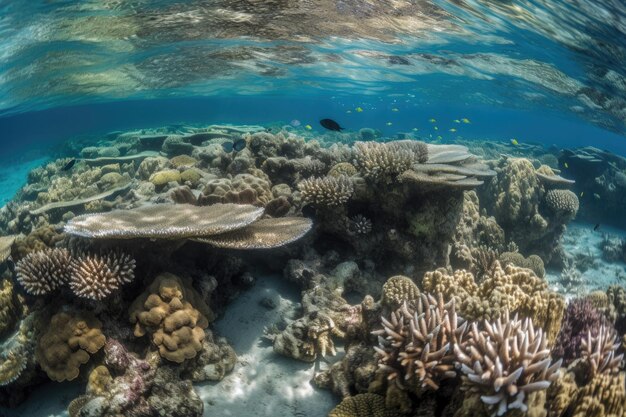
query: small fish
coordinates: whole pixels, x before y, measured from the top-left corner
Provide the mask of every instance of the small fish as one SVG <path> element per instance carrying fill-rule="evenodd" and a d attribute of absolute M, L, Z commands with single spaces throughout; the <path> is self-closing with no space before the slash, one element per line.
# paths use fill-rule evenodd
<path fill-rule="evenodd" d="M 519 145 L 519 141 L 518 143 L 517 139 L 513 138 L 512 140 L 511 138 L 511 143 L 516 146 Z"/>
<path fill-rule="evenodd" d="M 600 224 L 599 223 L 595 225 L 593 229 L 593 231 L 597 231 L 600 227 Z"/>
<path fill-rule="evenodd" d="M 584 195 L 584 191 L 583 190 L 580 194 L 581 199 Z"/>
<path fill-rule="evenodd" d="M 357 107 L 356 106 L 355 111 L 359 113 L 362 112 L 363 112 L 363 109 L 361 107 Z"/>
<path fill-rule="evenodd" d="M 435 123 L 436 121 L 436 119 L 432 118 L 430 119 L 429 120 L 430 123 Z"/>
<path fill-rule="evenodd" d="M 472 122 L 467 118 L 462 118 L 461 121 L 466 124 L 470 124 Z"/>
<path fill-rule="evenodd" d="M 454 119 L 453 122 L 456 123 L 460 123 L 462 122 L 458 119 Z"/>
<path fill-rule="evenodd" d="M 449 129 L 449 131 L 453 133 L 457 131 L 457 129 L 453 128 Z"/>
<path fill-rule="evenodd" d="M 392 112 L 398 112 L 399 110 L 399 109 L 394 107 L 394 108 L 391 109 Z"/>
<path fill-rule="evenodd" d="M 322 119 L 321 121 L 320 119 L 320 124 L 325 128 L 332 131 L 338 131 L 338 132 L 344 129 L 335 121 L 331 119 Z"/>
<path fill-rule="evenodd" d="M 67 171 L 71 169 L 75 164 L 77 160 L 74 158 L 67 162 L 66 164 L 62 169 L 62 171 Z"/>
<path fill-rule="evenodd" d="M 600 200 L 601 198 L 599 194 L 595 193 L 593 195 L 595 199 Z"/>
<path fill-rule="evenodd" d="M 233 151 L 237 152 L 241 151 L 245 148 L 247 144 L 245 140 L 243 139 L 239 139 L 233 142 L 229 141 L 222 144 L 224 151 L 229 153 Z"/>
<path fill-rule="evenodd" d="M 566 162 L 563 163 L 563 164 L 566 169 L 570 168 L 569 167 L 568 163 Z"/>
<path fill-rule="evenodd" d="M 440 135 L 438 135 L 436 139 L 438 140 L 442 140 L 442 136 Z"/>
<path fill-rule="evenodd" d="M 438 130 L 440 129 L 436 126 L 432 127 L 435 129 L 433 130 Z"/>
<path fill-rule="evenodd" d="M 308 130 L 312 130 L 312 126 L 310 124 L 306 124 L 308 125 L 305 125 L 305 129 Z"/>
<path fill-rule="evenodd" d="M 301 123 L 299 120 L 295 119 L 291 121 L 290 124 L 293 127 L 298 127 L 302 124 Z"/>
<path fill-rule="evenodd" d="M 416 128 L 412 128 L 412 131 L 417 131 L 420 129 Z"/>
<path fill-rule="evenodd" d="M 353 112 L 351 110 L 347 110 L 346 112 L 347 114 L 351 114 Z"/>
<path fill-rule="evenodd" d="M 392 124 L 392 122 L 387 122 L 386 124 L 387 126 L 391 126 Z"/>

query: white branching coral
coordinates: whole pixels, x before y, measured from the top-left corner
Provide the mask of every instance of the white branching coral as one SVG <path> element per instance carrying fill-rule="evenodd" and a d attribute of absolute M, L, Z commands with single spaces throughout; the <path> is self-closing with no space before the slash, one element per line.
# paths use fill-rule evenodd
<path fill-rule="evenodd" d="M 16 268 L 17 280 L 23 286 L 27 293 L 34 295 L 44 295 L 49 293 L 66 284 L 69 279 L 69 271 L 68 267 L 71 257 L 69 252 L 65 249 L 55 248 L 30 253 L 23 258 L 17 263 Z"/>
<path fill-rule="evenodd" d="M 352 180 L 344 175 L 334 177 L 328 176 L 320 178 L 315 177 L 301 181 L 298 185 L 303 201 L 311 204 L 317 207 L 335 207 L 345 204 L 352 196 L 354 192 L 354 186 Z"/>
<path fill-rule="evenodd" d="M 123 285 L 132 281 L 134 277 L 135 260 L 128 254 L 116 251 L 112 251 L 101 254 L 89 254 L 83 253 L 73 259 L 71 263 L 71 274 L 69 284 L 74 294 L 79 297 L 97 300 L 101 300 L 107 297 Z"/>
<path fill-rule="evenodd" d="M 382 318 L 383 329 L 372 332 L 378 336 L 379 345 L 374 347 L 379 356 L 379 366 L 387 375 L 388 380 L 394 380 L 402 388 L 407 383 L 411 386 L 436 390 L 443 379 L 456 377 L 454 347 L 463 341 L 468 323 L 456 315 L 454 300 L 445 303 L 441 294 L 436 298 L 429 294 L 421 294 L 417 300 L 406 302 L 398 309 L 392 313 L 389 320 Z"/>
<path fill-rule="evenodd" d="M 414 152 L 407 146 L 402 146 L 376 142 L 358 142 L 354 143 L 355 164 L 366 178 L 376 181 L 387 182 L 394 182 L 397 176 L 410 168 L 416 162 L 417 158 Z"/>
<path fill-rule="evenodd" d="M 510 320 L 508 310 L 501 318 L 492 322 L 485 321 L 483 330 L 479 330 L 477 323 L 472 323 L 467 340 L 463 345 L 455 345 L 456 360 L 460 365 L 460 369 L 463 374 L 464 388 L 479 395 L 482 401 L 490 411 L 492 416 L 501 416 L 511 409 L 518 409 L 524 412 L 528 409 L 527 401 L 528 395 L 533 392 L 547 389 L 553 381 L 558 378 L 561 360 L 551 364 L 550 351 L 547 347 L 547 338 L 541 328 L 535 329 L 531 319 L 518 320 L 516 317 Z"/>
<path fill-rule="evenodd" d="M 587 336 L 581 340 L 581 344 L 582 350 L 581 354 L 584 361 L 588 363 L 591 378 L 597 374 L 614 374 L 618 373 L 624 354 L 617 355 L 617 351 L 620 345 L 620 341 L 613 327 L 609 327 L 603 324 L 599 328 L 596 336 L 592 335 L 591 331 L 588 331 Z"/>

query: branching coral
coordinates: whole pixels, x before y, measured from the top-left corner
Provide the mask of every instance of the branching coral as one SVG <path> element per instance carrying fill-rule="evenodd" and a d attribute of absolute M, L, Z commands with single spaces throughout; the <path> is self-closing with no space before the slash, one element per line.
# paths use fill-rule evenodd
<path fill-rule="evenodd" d="M 616 355 L 621 343 L 616 333 L 614 328 L 602 324 L 597 331 L 597 335 L 593 335 L 591 330 L 588 330 L 586 337 L 581 340 L 581 355 L 583 359 L 589 366 L 589 372 L 592 377 L 599 373 L 606 373 L 608 374 L 620 372 L 619 371 L 624 354 Z"/>
<path fill-rule="evenodd" d="M 492 416 L 503 416 L 508 410 L 519 409 L 524 412 L 528 409 L 527 400 L 528 394 L 548 388 L 559 376 L 560 360 L 551 365 L 550 352 L 547 346 L 548 342 L 541 328 L 535 330 L 532 320 L 527 318 L 523 320 L 509 319 L 509 315 L 506 311 L 502 317 L 492 322 L 485 321 L 484 330 L 479 330 L 477 323 L 472 323 L 466 344 L 454 346 L 456 359 L 461 365 L 460 369 L 463 374 L 464 388 L 479 395 L 482 401 L 490 411 Z"/>
<path fill-rule="evenodd" d="M 101 324 L 96 318 L 87 313 L 72 314 L 61 312 L 52 317 L 47 332 L 42 335 L 38 342 L 36 353 L 39 364 L 51 379 L 59 382 L 75 379 L 79 374 L 79 367 L 87 362 L 92 355 L 105 345 L 105 337 L 100 330 Z"/>
<path fill-rule="evenodd" d="M 389 183 L 395 181 L 397 176 L 410 168 L 417 158 L 413 150 L 408 147 L 375 142 L 356 142 L 354 145 L 355 163 L 358 168 L 365 178 L 377 181 Z"/>
<path fill-rule="evenodd" d="M 352 180 L 348 177 L 343 175 L 335 177 L 328 176 L 320 178 L 315 177 L 301 181 L 297 186 L 301 193 L 303 201 L 311 204 L 317 207 L 331 207 L 340 206 L 346 203 L 352 196 L 354 192 L 354 186 Z"/>
<path fill-rule="evenodd" d="M 193 358 L 201 350 L 204 337 L 204 330 L 214 317 L 213 313 L 201 299 L 200 295 L 188 285 L 184 284 L 180 278 L 170 273 L 163 273 L 156 277 L 152 284 L 133 303 L 129 309 L 130 321 L 135 325 L 134 332 L 135 336 L 140 337 L 148 333 L 152 333 L 152 340 L 158 348 L 161 356 L 172 362 L 181 363 L 186 359 Z"/>
<path fill-rule="evenodd" d="M 263 209 L 249 205 L 225 204 L 216 204 L 204 207 L 182 204 L 161 204 L 145 206 L 130 210 L 118 210 L 107 213 L 77 216 L 65 225 L 66 233 L 89 238 L 113 238 L 122 239 L 145 238 L 178 239 L 218 234 L 244 227 L 257 220 L 263 214 Z"/>
<path fill-rule="evenodd" d="M 443 296 L 439 294 L 437 299 L 429 294 L 422 294 L 416 301 L 406 302 L 398 309 L 392 313 L 389 320 L 382 317 L 383 329 L 372 332 L 378 336 L 378 346 L 373 347 L 380 356 L 379 365 L 389 380 L 395 380 L 401 387 L 407 383 L 413 387 L 437 389 L 443 379 L 456 377 L 454 363 L 454 346 L 463 342 L 467 324 L 456 315 L 454 300 L 444 304 Z"/>
<path fill-rule="evenodd" d="M 260 220 L 244 228 L 230 232 L 208 237 L 195 239 L 194 240 L 210 244 L 216 247 L 236 249 L 269 249 L 283 246 L 293 242 L 299 239 L 303 236 L 311 229 L 312 223 L 310 219 L 299 217 L 287 217 L 283 218 L 273 218 Z"/>
<path fill-rule="evenodd" d="M 56 248 L 29 253 L 17 263 L 16 268 L 17 279 L 27 292 L 34 295 L 45 295 L 66 284 L 70 280 L 69 268 L 68 268 L 71 258 L 69 250 Z"/>
<path fill-rule="evenodd" d="M 80 297 L 96 300 L 102 300 L 118 289 L 123 285 L 132 281 L 134 277 L 135 260 L 128 254 L 117 251 L 111 251 L 100 254 L 93 254 L 83 253 L 73 258 L 71 264 L 71 271 L 69 284 L 74 293 Z"/>

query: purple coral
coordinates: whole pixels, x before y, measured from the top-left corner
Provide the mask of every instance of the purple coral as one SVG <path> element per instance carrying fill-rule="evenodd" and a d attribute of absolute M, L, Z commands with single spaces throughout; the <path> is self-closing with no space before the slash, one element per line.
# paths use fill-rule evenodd
<path fill-rule="evenodd" d="M 552 352 L 555 358 L 562 358 L 565 366 L 581 356 L 582 341 L 587 337 L 588 332 L 595 336 L 599 328 L 606 323 L 606 319 L 592 304 L 588 299 L 574 299 L 569 304 L 564 315 L 562 327 L 557 337 Z"/>

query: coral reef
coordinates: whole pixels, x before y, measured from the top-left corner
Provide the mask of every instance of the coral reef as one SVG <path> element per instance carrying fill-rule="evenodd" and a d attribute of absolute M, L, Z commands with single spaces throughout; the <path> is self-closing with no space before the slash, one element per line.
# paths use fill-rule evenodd
<path fill-rule="evenodd" d="M 602 324 L 599 328 L 595 329 L 596 335 L 592 335 L 592 330 L 588 330 L 586 337 L 581 339 L 581 355 L 584 362 L 588 364 L 590 376 L 594 376 L 599 373 L 618 373 L 621 366 L 624 354 L 617 355 L 617 351 L 621 343 L 617 336 L 614 328 Z"/>
<path fill-rule="evenodd" d="M 329 417 L 391 417 L 396 415 L 394 410 L 387 409 L 385 402 L 385 398 L 379 395 L 366 393 L 364 394 L 359 394 L 353 397 L 349 397 L 345 399 L 329 413 Z"/>
<path fill-rule="evenodd" d="M 301 193 L 303 201 L 318 207 L 329 207 L 340 206 L 344 204 L 350 199 L 354 192 L 354 187 L 352 181 L 349 177 L 344 175 L 340 176 L 329 176 L 321 178 L 315 178 L 307 179 L 299 183 L 298 187 Z"/>
<path fill-rule="evenodd" d="M 69 251 L 65 249 L 54 248 L 30 253 L 20 260 L 16 266 L 16 273 L 18 282 L 22 285 L 27 292 L 34 295 L 42 295 L 47 294 L 64 285 L 70 281 L 70 269 L 68 268 L 71 258 Z"/>
<path fill-rule="evenodd" d="M 77 296 L 95 300 L 102 300 L 118 289 L 123 285 L 131 282 L 134 278 L 135 261 L 130 255 L 117 251 L 111 251 L 101 254 L 93 254 L 83 253 L 77 256 L 72 259 L 71 270 L 69 280 L 69 286 Z"/>

